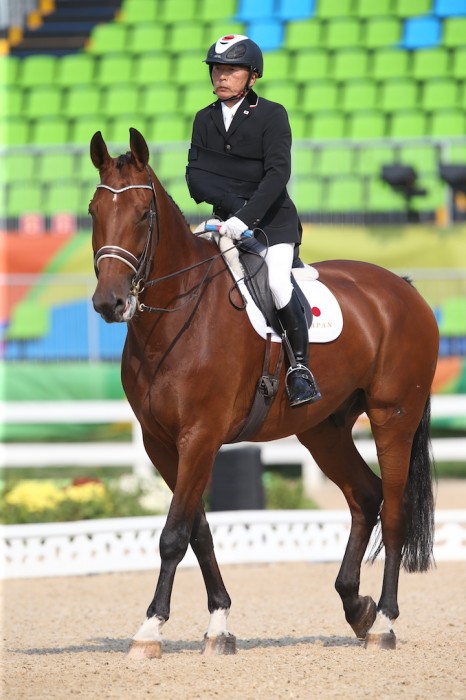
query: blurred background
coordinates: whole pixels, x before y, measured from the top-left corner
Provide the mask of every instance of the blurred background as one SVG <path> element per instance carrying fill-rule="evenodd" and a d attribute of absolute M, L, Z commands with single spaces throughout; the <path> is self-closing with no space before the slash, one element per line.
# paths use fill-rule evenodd
<path fill-rule="evenodd" d="M 183 178 L 193 115 L 213 98 L 207 68 L 202 61 L 210 45 L 225 33 L 245 33 L 264 49 L 264 77 L 256 84 L 258 94 L 283 103 L 289 112 L 293 135 L 293 173 L 289 188 L 305 225 L 301 257 L 307 262 L 336 258 L 361 259 L 409 275 L 435 311 L 441 334 L 440 360 L 433 392 L 453 396 L 466 394 L 466 0 L 103 0 L 0 0 L 0 101 L 1 267 L 2 391 L 4 402 L 52 400 L 110 400 L 123 398 L 119 375 L 119 362 L 126 331 L 125 325 L 105 325 L 94 312 L 90 301 L 94 285 L 88 206 L 98 178 L 89 158 L 89 142 L 94 132 L 101 129 L 113 156 L 128 150 L 129 127 L 137 127 L 149 142 L 153 169 L 194 227 L 210 210 L 191 201 Z M 2 431 L 5 442 L 123 438 L 125 429 L 120 423 L 105 426 L 82 422 L 27 424 L 23 421 L 7 420 Z M 459 415 L 433 418 L 436 435 L 466 437 L 466 408 Z M 462 450 L 446 469 L 448 474 L 466 476 L 466 456 Z"/>

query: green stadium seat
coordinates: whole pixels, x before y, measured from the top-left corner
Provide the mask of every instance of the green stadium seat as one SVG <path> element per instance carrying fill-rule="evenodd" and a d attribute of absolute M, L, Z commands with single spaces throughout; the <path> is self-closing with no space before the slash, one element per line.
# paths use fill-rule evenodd
<path fill-rule="evenodd" d="M 290 74 L 293 75 L 293 79 L 295 79 L 294 74 L 295 62 L 290 62 L 290 56 L 287 50 L 278 50 L 276 51 L 272 51 L 264 52 L 264 58 L 265 76 L 261 80 L 260 85 L 270 79 L 277 79 L 277 80 L 289 78 Z"/>
<path fill-rule="evenodd" d="M 394 5 L 394 13 L 401 18 L 405 18 L 420 15 L 429 14 L 432 10 L 432 0 L 395 0 Z"/>
<path fill-rule="evenodd" d="M 328 50 L 357 47 L 361 44 L 361 34 L 360 23 L 357 18 L 346 17 L 330 20 L 325 32 L 325 45 Z"/>
<path fill-rule="evenodd" d="M 67 181 L 57 182 L 51 184 L 46 188 L 43 206 L 43 213 L 49 216 L 55 214 L 62 213 L 79 214 L 81 207 L 80 184 L 75 178 Z"/>
<path fill-rule="evenodd" d="M 82 183 L 92 183 L 97 184 L 98 180 L 98 173 L 90 159 L 88 150 L 86 149 L 77 153 L 75 157 L 75 176 L 78 181 Z M 107 130 L 104 135 L 104 136 L 107 141 Z M 89 143 L 90 141 L 94 132 L 90 134 Z"/>
<path fill-rule="evenodd" d="M 393 138 L 401 138 L 422 137 L 427 135 L 427 119 L 425 113 L 420 110 L 413 109 L 411 110 L 401 110 L 393 113 L 389 122 L 389 135 Z"/>
<path fill-rule="evenodd" d="M 435 211 L 445 206 L 446 198 L 446 189 L 444 184 L 440 181 L 436 175 L 430 176 L 425 176 L 424 173 L 421 173 L 420 183 L 421 187 L 426 189 L 427 192 L 425 196 L 416 198 L 414 208 L 419 211 L 423 211 L 430 212 Z"/>
<path fill-rule="evenodd" d="M 68 142 L 68 137 L 69 133 L 68 122 L 65 118 L 58 116 L 51 116 L 37 119 L 32 125 L 30 134 L 31 138 L 31 142 L 35 145 L 41 145 L 64 144 Z"/>
<path fill-rule="evenodd" d="M 0 144 L 3 145 L 13 146 L 24 145 L 29 143 L 30 124 L 28 119 L 22 116 L 0 116 Z"/>
<path fill-rule="evenodd" d="M 403 109 L 415 109 L 418 104 L 418 89 L 417 84 L 412 80 L 407 78 L 396 80 L 387 80 L 382 84 L 380 106 L 385 112 L 391 112 Z"/>
<path fill-rule="evenodd" d="M 167 33 L 165 43 L 165 49 L 173 53 L 179 53 L 187 50 L 201 50 L 205 53 L 207 52 L 205 44 L 204 31 L 204 26 L 197 21 L 187 22 L 177 21 L 175 24 L 171 25 Z"/>
<path fill-rule="evenodd" d="M 185 117 L 177 113 L 172 114 L 161 114 L 147 121 L 147 140 L 152 143 L 156 144 L 160 142 L 183 141 L 188 139 L 191 135 L 191 126 L 188 127 Z"/>
<path fill-rule="evenodd" d="M 309 176 L 314 173 L 314 158 L 315 152 L 314 150 L 301 145 L 294 145 L 292 152 L 292 171 L 293 177 Z"/>
<path fill-rule="evenodd" d="M 166 190 L 172 198 L 181 211 L 185 214 L 197 212 L 198 206 L 190 196 L 186 183 L 185 177 L 179 177 L 163 183 Z M 212 207 L 210 206 L 208 210 L 211 211 Z"/>
<path fill-rule="evenodd" d="M 419 49 L 413 52 L 411 75 L 417 80 L 421 81 L 432 78 L 440 78 L 449 76 L 449 55 L 447 50 L 440 48 L 433 48 Z"/>
<path fill-rule="evenodd" d="M 369 138 L 377 139 L 386 137 L 386 119 L 383 113 L 376 110 L 366 110 L 368 111 L 354 112 L 349 116 L 347 128 L 345 135 L 350 138 L 358 140 Z"/>
<path fill-rule="evenodd" d="M 69 136 L 70 142 L 77 145 L 89 144 L 92 137 L 97 131 L 101 131 L 105 139 L 106 138 L 107 130 L 107 118 L 100 114 L 93 115 L 87 115 L 77 118 L 70 123 Z"/>
<path fill-rule="evenodd" d="M 159 19 L 166 23 L 176 23 L 180 21 L 191 20 L 197 20 L 197 0 L 183 0 L 182 6 L 177 2 L 165 2 L 161 4 L 159 14 Z"/>
<path fill-rule="evenodd" d="M 389 185 L 377 178 L 372 178 L 369 183 L 369 195 L 367 205 L 367 209 L 371 212 L 390 213 L 401 212 L 406 210 L 404 198 L 394 191 Z"/>
<path fill-rule="evenodd" d="M 93 55 L 82 53 L 76 53 L 63 56 L 58 60 L 56 75 L 54 83 L 62 87 L 66 87 L 74 85 L 85 84 L 91 83 L 94 79 L 95 67 L 95 60 Z"/>
<path fill-rule="evenodd" d="M 190 51 L 180 54 L 172 63 L 172 72 L 174 70 L 174 80 L 179 85 L 186 85 L 193 82 L 199 82 L 204 81 L 206 86 L 210 85 L 209 71 L 206 65 L 203 61 L 207 51 Z"/>
<path fill-rule="evenodd" d="M 126 25 L 114 23 L 109 23 L 96 25 L 92 31 L 86 48 L 92 54 L 101 55 L 109 53 L 125 52 L 128 48 L 128 30 Z"/>
<path fill-rule="evenodd" d="M 311 176 L 300 178 L 290 184 L 290 193 L 297 208 L 299 213 L 310 212 L 316 212 L 320 211 L 323 198 L 323 185 L 321 179 Z"/>
<path fill-rule="evenodd" d="M 451 144 L 448 148 L 443 159 L 446 163 L 451 164 L 457 164 L 466 165 L 466 145 L 459 145 Z"/>
<path fill-rule="evenodd" d="M 327 52 L 323 50 L 316 49 L 308 51 L 299 51 L 293 60 L 293 69 L 291 74 L 297 83 L 320 79 L 327 79 L 329 72 L 329 56 Z M 266 65 L 264 70 L 267 70 Z"/>
<path fill-rule="evenodd" d="M 95 78 L 96 83 L 103 86 L 114 85 L 119 83 L 132 82 L 133 78 L 133 67 L 132 56 L 128 53 L 123 53 L 119 54 L 110 54 L 104 55 L 98 60 Z"/>
<path fill-rule="evenodd" d="M 173 63 L 171 58 L 168 54 L 159 52 L 148 52 L 140 55 L 134 59 L 134 68 L 132 80 L 143 86 L 149 86 L 154 80 L 161 82 L 171 80 L 173 69 Z"/>
<path fill-rule="evenodd" d="M 443 27 L 443 45 L 448 48 L 452 48 L 456 47 L 460 48 L 464 48 L 466 32 L 466 17 L 456 18 L 448 18 L 444 20 Z"/>
<path fill-rule="evenodd" d="M 125 50 L 134 55 L 138 55 L 151 52 L 164 50 L 166 38 L 166 30 L 165 26 L 159 23 L 143 23 L 132 26 L 129 30 L 128 42 Z"/>
<path fill-rule="evenodd" d="M 288 51 L 297 52 L 303 51 L 312 48 L 319 48 L 323 46 L 322 25 L 316 18 L 300 21 L 293 21 L 286 23 L 285 27 L 284 42 L 284 46 Z M 296 57 L 299 58 L 299 52 Z"/>
<path fill-rule="evenodd" d="M 317 140 L 324 139 L 339 139 L 344 137 L 345 129 L 345 116 L 339 111 L 330 111 L 328 112 L 320 112 L 313 115 L 311 120 L 309 133 L 310 137 Z"/>
<path fill-rule="evenodd" d="M 310 114 L 320 111 L 337 110 L 338 90 L 336 83 L 329 80 L 318 80 L 305 84 L 300 99 L 300 103 L 305 112 Z"/>
<path fill-rule="evenodd" d="M 37 174 L 41 182 L 46 183 L 59 182 L 65 179 L 73 179 L 75 172 L 75 158 L 72 153 L 58 152 L 43 152 L 38 160 Z"/>
<path fill-rule="evenodd" d="M 293 139 L 303 139 L 307 137 L 307 118 L 305 114 L 299 110 L 291 110 L 293 111 L 288 111 L 288 115 L 292 132 Z"/>
<path fill-rule="evenodd" d="M 188 162 L 187 153 L 187 149 L 183 148 L 179 149 L 162 150 L 159 154 L 159 160 L 157 168 L 157 175 L 161 180 L 163 182 L 175 178 L 179 178 L 185 171 Z"/>
<path fill-rule="evenodd" d="M 430 111 L 442 108 L 453 108 L 459 105 L 458 87 L 456 81 L 449 79 L 440 80 L 434 79 L 425 81 L 422 90 L 422 106 L 425 111 Z"/>
<path fill-rule="evenodd" d="M 377 0 L 375 3 L 374 0 L 357 0 L 355 8 L 355 14 L 361 18 L 365 18 L 388 15 L 392 14 L 392 0 Z"/>
<path fill-rule="evenodd" d="M 106 139 L 110 142 L 117 144 L 121 144 L 126 147 L 129 139 L 129 128 L 131 127 L 135 128 L 143 134 L 145 133 L 146 125 L 146 120 L 144 116 L 139 113 L 134 113 L 128 112 L 127 114 L 123 114 L 113 118 L 109 118 L 107 124 L 107 132 Z"/>
<path fill-rule="evenodd" d="M 102 112 L 111 117 L 113 117 L 124 114 L 137 112 L 140 104 L 140 91 L 139 86 L 131 83 L 120 83 L 122 84 L 108 86 L 104 94 L 102 104 Z"/>
<path fill-rule="evenodd" d="M 366 208 L 365 185 L 364 181 L 353 176 L 335 178 L 329 181 L 324 199 L 323 208 L 326 212 L 344 213 L 351 212 L 363 212 Z"/>
<path fill-rule="evenodd" d="M 25 98 L 25 112 L 30 119 L 51 115 L 55 115 L 60 113 L 62 104 L 62 91 L 60 87 L 41 85 L 34 88 L 30 88 Z"/>
<path fill-rule="evenodd" d="M 318 0 L 316 10 L 316 14 L 318 17 L 328 19 L 338 17 L 345 17 L 352 14 L 352 0 Z"/>
<path fill-rule="evenodd" d="M 63 113 L 70 118 L 91 115 L 100 114 L 102 110 L 101 107 L 101 89 L 96 85 L 88 84 L 90 85 L 73 85 L 66 91 L 63 104 Z"/>
<path fill-rule="evenodd" d="M 10 85 L 0 86 L 0 114 L 3 116 L 21 116 L 23 113 L 23 90 L 18 86 Z"/>
<path fill-rule="evenodd" d="M 451 109 L 449 110 L 438 110 L 433 112 L 431 117 L 429 133 L 431 136 L 440 138 L 445 137 L 460 136 L 464 136 L 466 129 L 465 111 L 461 109 Z"/>
<path fill-rule="evenodd" d="M 444 300 L 441 309 L 442 312 L 439 325 L 440 335 L 446 337 L 460 337 L 466 335 L 466 299 L 463 295 L 456 297 L 450 297 Z"/>
<path fill-rule="evenodd" d="M 355 172 L 364 175 L 370 175 L 378 177 L 382 166 L 394 162 L 395 152 L 393 148 L 389 146 L 368 146 L 370 145 L 356 149 L 354 166 Z"/>
<path fill-rule="evenodd" d="M 235 15 L 237 7 L 237 0 L 224 0 L 220 3 L 216 0 L 200 0 L 197 10 L 196 17 L 204 23 L 214 20 L 220 20 L 224 21 L 225 18 L 232 17 Z"/>
<path fill-rule="evenodd" d="M 458 80 L 464 80 L 466 75 L 466 47 L 462 48 L 458 47 L 453 53 L 453 57 L 451 75 Z"/>
<path fill-rule="evenodd" d="M 363 45 L 368 49 L 375 49 L 383 47 L 396 46 L 399 42 L 401 38 L 401 31 L 402 27 L 400 21 L 394 17 L 374 17 L 368 19 L 363 33 L 362 40 Z"/>
<path fill-rule="evenodd" d="M 375 82 L 371 80 L 356 80 L 345 83 L 343 87 L 342 96 L 340 107 L 344 112 L 351 112 L 361 110 L 368 110 L 375 109 L 377 105 L 377 90 Z"/>
<path fill-rule="evenodd" d="M 214 98 L 208 84 L 204 81 L 197 83 L 193 83 L 184 87 L 180 92 L 180 111 L 189 118 L 193 119 L 195 114 L 201 109 L 213 102 Z M 277 95 L 276 100 L 280 101 Z"/>
<path fill-rule="evenodd" d="M 286 109 L 293 110 L 299 106 L 300 96 L 298 85 L 290 80 L 270 80 L 261 87 L 260 92 L 261 95 L 266 98 L 280 103 L 285 105 Z M 204 102 L 204 106 L 209 102 Z"/>
<path fill-rule="evenodd" d="M 154 22 L 157 20 L 159 10 L 157 2 L 147 2 L 147 0 L 124 0 L 121 9 L 119 17 L 119 21 L 125 24 L 130 25 L 145 22 Z"/>
<path fill-rule="evenodd" d="M 368 52 L 362 48 L 356 48 L 354 49 L 343 49 L 335 52 L 331 63 L 329 75 L 335 80 L 343 82 L 347 80 L 362 78 L 368 77 L 369 63 Z"/>
<path fill-rule="evenodd" d="M 141 100 L 139 109 L 143 115 L 149 116 L 166 113 L 172 113 L 178 111 L 179 95 L 178 87 L 172 83 L 158 83 L 154 82 L 141 91 Z"/>
<path fill-rule="evenodd" d="M 23 87 L 34 87 L 40 85 L 47 85 L 53 83 L 55 78 L 57 63 L 58 59 L 55 55 L 29 55 L 22 59 L 19 74 L 19 84 Z"/>
<path fill-rule="evenodd" d="M 38 213 L 42 213 L 42 188 L 40 183 L 36 181 L 32 182 L 24 182 L 14 183 L 9 187 L 9 191 L 6 203 L 6 215 L 10 217 L 16 217 L 25 214 Z"/>
<path fill-rule="evenodd" d="M 408 60 L 409 56 L 408 52 L 397 49 L 387 48 L 380 48 L 374 52 L 370 73 L 373 78 L 378 81 L 383 81 L 388 79 L 401 78 L 405 78 L 408 74 Z"/>
<path fill-rule="evenodd" d="M 21 61 L 18 57 L 10 55 L 0 55 L 0 85 L 4 86 L 7 85 L 16 85 L 18 81 L 19 71 L 21 65 Z"/>
<path fill-rule="evenodd" d="M 436 173 L 438 169 L 438 161 L 439 155 L 435 146 L 425 145 L 414 146 L 410 145 L 402 145 L 399 151 L 399 156 L 400 162 L 413 166 L 419 173 Z"/>
<path fill-rule="evenodd" d="M 464 81 L 461 86 L 458 98 L 458 104 L 462 109 L 466 111 L 466 81 Z"/>
<path fill-rule="evenodd" d="M 354 168 L 354 149 L 347 147 L 332 147 L 328 146 L 320 150 L 315 160 L 313 174 L 325 177 L 337 175 L 348 175 L 352 173 Z"/>
<path fill-rule="evenodd" d="M 25 153 L 10 153 L 6 152 L 2 157 L 0 172 L 0 185 L 5 186 L 9 184 L 32 180 L 36 173 L 36 161 L 35 156 Z"/>

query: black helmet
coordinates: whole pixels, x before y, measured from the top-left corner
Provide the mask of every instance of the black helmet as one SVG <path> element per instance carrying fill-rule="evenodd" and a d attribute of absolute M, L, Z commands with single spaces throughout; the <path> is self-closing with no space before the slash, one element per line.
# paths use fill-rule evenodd
<path fill-rule="evenodd" d="M 246 36 L 230 34 L 219 38 L 217 42 L 211 46 L 207 53 L 207 57 L 204 62 L 208 64 L 211 72 L 213 64 L 221 64 L 240 65 L 248 67 L 250 71 L 257 72 L 259 79 L 263 74 L 263 56 L 260 47 L 253 41 Z"/>

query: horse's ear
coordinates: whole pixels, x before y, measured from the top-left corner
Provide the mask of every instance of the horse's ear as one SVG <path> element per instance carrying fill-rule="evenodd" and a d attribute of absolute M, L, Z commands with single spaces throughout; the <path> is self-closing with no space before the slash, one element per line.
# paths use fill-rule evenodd
<path fill-rule="evenodd" d="M 92 162 L 97 169 L 101 170 L 105 163 L 111 160 L 104 140 L 102 135 L 100 131 L 97 131 L 92 138 L 90 144 L 90 155 Z"/>
<path fill-rule="evenodd" d="M 146 142 L 142 134 L 136 129 L 131 127 L 129 130 L 130 132 L 130 144 L 132 156 L 138 169 L 144 169 L 148 163 L 149 159 L 149 150 Z"/>

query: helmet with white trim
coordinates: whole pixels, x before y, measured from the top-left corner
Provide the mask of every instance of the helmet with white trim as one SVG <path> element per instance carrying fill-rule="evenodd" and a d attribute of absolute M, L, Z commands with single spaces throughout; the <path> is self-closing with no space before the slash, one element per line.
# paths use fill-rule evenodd
<path fill-rule="evenodd" d="M 211 73 L 213 64 L 217 64 L 238 65 L 247 67 L 252 72 L 256 72 L 259 78 L 263 76 L 263 56 L 260 47 L 253 41 L 246 36 L 230 34 L 221 37 L 209 48 L 206 59 L 203 61 L 208 64 Z"/>

